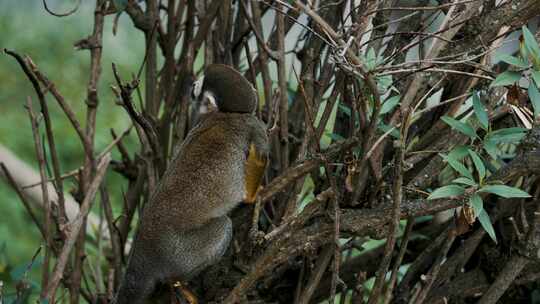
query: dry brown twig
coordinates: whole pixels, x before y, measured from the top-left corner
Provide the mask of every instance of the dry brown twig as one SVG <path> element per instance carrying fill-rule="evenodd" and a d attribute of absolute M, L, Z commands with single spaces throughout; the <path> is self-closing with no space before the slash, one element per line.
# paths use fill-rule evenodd
<path fill-rule="evenodd" d="M 59 214 L 58 220 L 60 225 L 61 232 L 64 233 L 63 227 L 67 222 L 67 218 L 63 188 L 63 182 L 61 178 L 59 159 L 52 129 L 52 125 L 47 104 L 43 93 L 36 77 L 22 56 L 15 52 L 4 48 L 5 53 L 15 58 L 32 84 L 35 91 L 38 97 L 43 117 L 45 123 L 46 135 L 52 160 L 52 164 L 55 181 L 54 185 L 58 196 Z"/>
<path fill-rule="evenodd" d="M 50 280 L 41 297 L 41 299 L 46 299 L 52 302 L 54 300 L 56 291 L 63 276 L 64 270 L 68 261 L 68 258 L 74 246 L 84 221 L 88 215 L 96 194 L 104 178 L 111 159 L 110 153 L 100 160 L 96 168 L 96 174 L 94 180 L 91 182 L 85 197 L 81 205 L 80 211 L 78 215 L 69 225 L 69 232 L 56 263 Z"/>
<path fill-rule="evenodd" d="M 32 131 L 37 159 L 38 160 L 43 202 L 44 206 L 44 218 L 45 216 L 43 231 L 45 243 L 45 253 L 43 262 L 43 266 L 41 288 L 43 289 L 47 286 L 49 277 L 49 265 L 52 247 L 53 247 L 52 240 L 53 239 L 51 203 L 48 196 L 46 166 L 46 162 L 39 132 L 39 121 L 32 109 L 32 101 L 29 96 L 26 105 L 32 127 Z"/>

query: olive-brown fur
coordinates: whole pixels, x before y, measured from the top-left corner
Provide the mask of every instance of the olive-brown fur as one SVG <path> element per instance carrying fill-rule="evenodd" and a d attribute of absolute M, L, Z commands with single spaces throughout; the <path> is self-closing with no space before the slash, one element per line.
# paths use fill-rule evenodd
<path fill-rule="evenodd" d="M 227 213 L 241 202 L 245 195 L 245 164 L 250 145 L 254 144 L 257 151 L 263 155 L 268 154 L 268 140 L 264 125 L 251 113 L 232 113 L 212 112 L 203 117 L 181 145 L 143 212 L 136 235 L 126 273 L 116 299 L 116 304 L 131 303 L 143 303 L 152 292 L 157 282 L 187 281 L 206 267 L 216 262 L 226 251 L 232 235 L 232 225 Z"/>

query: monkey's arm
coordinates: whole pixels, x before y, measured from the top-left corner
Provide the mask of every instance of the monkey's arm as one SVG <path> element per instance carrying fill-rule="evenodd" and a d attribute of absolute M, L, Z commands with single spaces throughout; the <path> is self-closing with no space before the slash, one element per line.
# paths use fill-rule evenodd
<path fill-rule="evenodd" d="M 248 154 L 246 159 L 245 170 L 245 182 L 246 196 L 244 200 L 245 203 L 255 203 L 257 193 L 261 184 L 265 169 L 266 165 L 267 159 L 266 153 L 261 151 L 257 151 L 256 145 L 252 143 L 249 148 Z"/>

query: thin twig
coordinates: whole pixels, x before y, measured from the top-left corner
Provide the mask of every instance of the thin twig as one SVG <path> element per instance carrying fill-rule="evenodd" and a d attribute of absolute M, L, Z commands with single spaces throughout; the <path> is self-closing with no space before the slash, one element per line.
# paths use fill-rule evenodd
<path fill-rule="evenodd" d="M 30 118 L 35 149 L 37 160 L 38 160 L 42 194 L 44 209 L 44 225 L 45 233 L 44 237 L 45 241 L 45 253 L 43 263 L 42 279 L 41 286 L 42 290 L 47 286 L 49 277 L 49 264 L 51 255 L 52 243 L 52 225 L 51 219 L 52 215 L 51 210 L 51 203 L 48 196 L 46 166 L 46 162 L 39 132 L 38 120 L 35 115 L 32 109 L 32 102 L 30 96 L 28 98 L 26 106 Z"/>
<path fill-rule="evenodd" d="M 417 296 L 411 299 L 411 303 L 418 304 L 422 304 L 426 298 L 429 292 L 439 273 L 441 267 L 456 237 L 456 232 L 452 229 L 446 239 L 442 248 L 441 249 L 439 254 L 437 258 L 434 262 L 432 267 L 426 277 L 427 278 L 424 287 L 420 291 Z"/>
<path fill-rule="evenodd" d="M 299 304 L 309 304 L 312 297 L 315 291 L 318 286 L 321 279 L 331 260 L 334 255 L 334 246 L 331 244 L 325 247 L 319 255 L 317 260 L 313 274 L 310 278 L 300 298 Z"/>
<path fill-rule="evenodd" d="M 96 193 L 103 180 L 111 158 L 110 154 L 109 154 L 102 158 L 97 166 L 95 178 L 91 183 L 85 196 L 82 202 L 80 211 L 76 218 L 70 223 L 70 227 L 68 235 L 55 265 L 51 279 L 47 287 L 40 298 L 45 299 L 52 300 L 63 276 L 64 270 L 68 261 L 68 258 L 78 236 L 80 230 L 83 225 L 84 220 L 88 215 Z"/>
<path fill-rule="evenodd" d="M 65 13 L 56 13 L 49 9 L 48 5 L 46 0 L 43 0 L 42 2 L 45 10 L 50 14 L 57 17 L 64 17 L 69 16 L 73 14 L 79 9 L 81 2 L 81 0 L 78 0 L 76 6 L 72 9 L 69 11 Z"/>
<path fill-rule="evenodd" d="M 30 201 L 28 202 L 26 197 L 22 189 L 21 189 L 13 178 L 6 165 L 2 162 L 0 162 L 0 166 L 6 179 L 10 185 L 16 192 L 28 213 L 45 240 L 47 234 L 42 224 L 38 219 L 31 207 Z"/>
<path fill-rule="evenodd" d="M 84 132 L 79 121 L 78 120 L 75 113 L 69 104 L 58 90 L 53 82 L 48 79 L 42 72 L 40 72 L 37 66 L 30 57 L 26 56 L 25 59 L 32 71 L 36 77 L 45 87 L 51 93 L 62 109 L 75 130 L 81 141 L 86 154 L 91 154 L 92 148 L 92 144 Z"/>
<path fill-rule="evenodd" d="M 490 81 L 494 80 L 494 77 L 487 76 L 480 74 L 461 71 L 449 69 L 435 68 L 430 67 L 428 68 L 422 68 L 406 69 L 394 70 L 386 72 L 380 73 L 377 75 L 384 76 L 398 74 L 403 73 L 414 74 L 420 72 L 439 72 L 444 73 L 461 75 L 478 78 L 483 79 Z"/>
<path fill-rule="evenodd" d="M 135 79 L 130 83 L 123 84 L 118 73 L 116 66 L 113 62 L 112 65 L 113 74 L 120 89 L 120 94 L 122 105 L 126 110 L 131 118 L 141 127 L 148 139 L 150 147 L 155 154 L 157 163 L 161 162 L 162 154 L 159 148 L 159 143 L 157 133 L 153 125 L 142 115 L 138 114 L 133 105 L 131 95 L 133 90 L 138 87 L 139 83 L 138 79 Z"/>
<path fill-rule="evenodd" d="M 15 58 L 32 84 L 40 102 L 41 110 L 45 123 L 46 134 L 48 142 L 50 154 L 52 159 L 53 171 L 55 182 L 55 189 L 58 197 L 59 213 L 59 223 L 62 227 L 67 221 L 67 217 L 65 205 L 65 199 L 63 191 L 63 181 L 61 178 L 59 159 L 52 130 L 52 124 L 45 98 L 35 75 L 30 69 L 22 57 L 22 56 L 15 52 L 4 48 L 5 53 Z M 63 230 L 63 227 L 59 228 Z"/>
<path fill-rule="evenodd" d="M 281 159 L 280 168 L 281 172 L 289 166 L 289 141 L 288 137 L 289 133 L 288 128 L 289 123 L 288 114 L 288 95 L 286 74 L 285 47 L 285 33 L 284 14 L 276 14 L 275 18 L 276 18 L 277 43 L 278 61 L 277 60 L 278 70 L 278 86 L 280 91 L 279 112 L 280 122 L 279 127 L 280 133 L 280 161 Z"/>
<path fill-rule="evenodd" d="M 394 263 L 392 270 L 390 279 L 385 289 L 384 294 L 384 304 L 388 304 L 391 303 L 393 290 L 395 285 L 397 281 L 398 274 L 401 263 L 407 250 L 407 246 L 411 236 L 412 228 L 413 228 L 415 219 L 410 217 L 407 221 L 406 227 L 400 245 L 400 249 L 397 257 Z"/>
<path fill-rule="evenodd" d="M 107 225 L 110 232 L 111 247 L 113 252 L 113 265 L 114 273 L 121 273 L 122 261 L 123 254 L 122 249 L 120 236 L 117 227 L 115 226 L 113 213 L 106 185 L 102 184 L 100 188 L 100 195 L 106 220 Z M 119 286 L 119 275 L 114 276 L 115 280 L 111 283 L 115 286 Z"/>
<path fill-rule="evenodd" d="M 393 199 L 392 214 L 387 236 L 383 258 L 379 267 L 373 289 L 370 295 L 368 303 L 369 304 L 379 303 L 381 299 L 382 288 L 386 277 L 386 273 L 390 264 L 392 257 L 396 240 L 396 236 L 399 226 L 401 211 L 401 205 L 403 197 L 403 193 L 402 189 L 403 183 L 404 163 L 408 132 L 409 127 L 411 123 L 411 119 L 414 109 L 409 108 L 403 109 L 404 115 L 400 132 L 400 137 L 396 151 L 394 162 L 395 162 L 395 170 L 393 188 Z"/>
<path fill-rule="evenodd" d="M 242 12 L 246 18 L 255 36 L 259 46 L 263 49 L 270 58 L 277 61 L 279 58 L 277 54 L 274 51 L 270 50 L 263 37 L 261 32 L 259 31 L 257 26 L 252 18 L 248 14 L 246 5 L 243 0 L 239 1 Z M 257 5 L 257 3 L 253 3 L 250 5 Z"/>

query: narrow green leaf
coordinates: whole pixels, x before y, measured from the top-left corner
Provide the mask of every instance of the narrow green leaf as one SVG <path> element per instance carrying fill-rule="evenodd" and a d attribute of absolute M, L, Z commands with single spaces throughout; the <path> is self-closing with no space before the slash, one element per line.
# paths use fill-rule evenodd
<path fill-rule="evenodd" d="M 493 136 L 492 138 L 495 142 L 500 143 L 518 143 L 522 140 L 525 135 L 524 133 L 515 133 L 513 134 L 504 135 L 498 136 Z"/>
<path fill-rule="evenodd" d="M 480 217 L 479 216 L 483 210 L 483 201 L 481 197 L 477 194 L 476 193 L 472 195 L 469 200 L 469 203 L 473 209 L 476 217 Z"/>
<path fill-rule="evenodd" d="M 483 228 L 488 234 L 495 243 L 497 243 L 496 235 L 493 226 L 489 217 L 489 216 L 485 210 L 481 210 L 483 211 L 478 215 L 478 219 Z"/>
<path fill-rule="evenodd" d="M 531 102 L 533 106 L 534 112 L 534 116 L 536 119 L 540 113 L 540 93 L 536 86 L 533 82 L 530 82 L 528 89 L 528 95 Z"/>
<path fill-rule="evenodd" d="M 498 170 L 502 164 L 499 160 L 499 158 L 496 158 L 495 161 L 487 161 L 484 163 L 488 172 L 494 172 Z"/>
<path fill-rule="evenodd" d="M 399 103 L 401 96 L 397 95 L 389 98 L 382 104 L 380 112 L 381 115 L 384 114 L 388 113 L 393 110 L 395 106 Z"/>
<path fill-rule="evenodd" d="M 515 57 L 508 54 L 501 54 L 498 59 L 504 62 L 517 67 L 522 68 L 526 68 L 530 65 L 528 63 L 520 58 Z"/>
<path fill-rule="evenodd" d="M 537 58 L 540 57 L 540 47 L 534 36 L 525 25 L 522 28 L 522 33 L 524 38 L 524 42 L 527 49 L 531 55 Z"/>
<path fill-rule="evenodd" d="M 456 183 L 463 184 L 471 186 L 476 186 L 477 184 L 474 180 L 464 177 L 459 177 L 455 179 L 451 182 Z"/>
<path fill-rule="evenodd" d="M 511 85 L 517 82 L 521 77 L 521 73 L 513 71 L 507 71 L 498 75 L 495 80 L 491 83 L 490 87 L 495 87 L 500 86 Z"/>
<path fill-rule="evenodd" d="M 488 130 L 489 126 L 489 118 L 486 110 L 480 99 L 479 94 L 478 92 L 474 92 L 472 98 L 473 102 L 473 106 L 475 114 L 482 127 L 484 130 Z"/>
<path fill-rule="evenodd" d="M 348 106 L 341 104 L 339 104 L 339 110 L 343 112 L 343 113 L 349 117 L 351 116 L 351 108 L 348 107 Z"/>
<path fill-rule="evenodd" d="M 450 126 L 454 129 L 474 139 L 475 138 L 477 137 L 476 132 L 471 126 L 448 116 L 444 116 L 440 118 Z"/>
<path fill-rule="evenodd" d="M 448 157 L 450 157 L 456 160 L 461 160 L 465 157 L 468 156 L 468 146 L 461 145 L 457 145 L 448 153 Z"/>
<path fill-rule="evenodd" d="M 394 127 L 387 125 L 381 122 L 378 126 L 378 130 L 379 129 L 386 133 L 386 132 L 390 131 L 390 135 L 396 139 L 398 139 L 400 138 L 400 134 L 398 130 Z"/>
<path fill-rule="evenodd" d="M 375 77 L 375 80 L 378 88 L 380 92 L 385 92 L 389 90 L 390 86 L 392 86 L 394 83 L 392 75 L 386 75 L 382 76 L 379 76 Z M 379 64 L 378 62 L 377 65 Z"/>
<path fill-rule="evenodd" d="M 537 86 L 538 87 L 540 87 L 540 71 L 534 70 L 533 70 L 531 74 L 532 79 L 533 79 Z"/>
<path fill-rule="evenodd" d="M 472 159 L 478 173 L 480 182 L 481 184 L 486 175 L 486 169 L 484 164 L 482 160 L 478 154 L 474 151 L 473 150 L 469 150 L 469 153 Z"/>
<path fill-rule="evenodd" d="M 516 127 L 512 127 L 508 128 L 505 128 L 499 129 L 490 133 L 493 135 L 506 135 L 520 133 L 526 132 L 527 130 L 526 128 Z"/>
<path fill-rule="evenodd" d="M 486 136 L 486 140 L 489 140 L 495 143 L 516 143 L 520 141 L 525 135 L 526 129 L 515 127 L 507 128 L 501 129 L 491 132 Z"/>
<path fill-rule="evenodd" d="M 325 135 L 329 137 L 334 141 L 340 141 L 345 139 L 342 135 L 334 133 L 325 133 Z"/>
<path fill-rule="evenodd" d="M 487 192 L 492 193 L 505 198 L 526 198 L 531 197 L 528 193 L 524 191 L 517 188 L 504 185 L 488 185 L 483 187 L 478 191 L 481 192 Z"/>
<path fill-rule="evenodd" d="M 514 133 L 512 134 L 506 134 L 492 135 L 488 136 L 489 139 L 494 142 L 498 144 L 503 143 L 517 143 L 526 135 L 523 133 Z"/>
<path fill-rule="evenodd" d="M 365 64 L 368 71 L 369 71 L 373 70 L 376 66 L 376 56 L 375 52 L 373 48 L 369 48 L 368 52 L 367 53 L 366 60 Z"/>
<path fill-rule="evenodd" d="M 497 159 L 498 153 L 497 147 L 497 143 L 489 138 L 490 137 L 488 137 L 484 139 L 483 146 L 484 149 L 492 159 Z"/>
<path fill-rule="evenodd" d="M 474 179 L 471 172 L 460 162 L 457 160 L 450 157 L 447 157 L 445 158 L 449 165 L 462 176 L 466 177 L 472 180 L 474 180 Z"/>
<path fill-rule="evenodd" d="M 430 200 L 441 198 L 459 196 L 464 194 L 465 190 L 463 187 L 457 185 L 447 185 L 434 190 L 428 197 L 427 199 Z"/>

